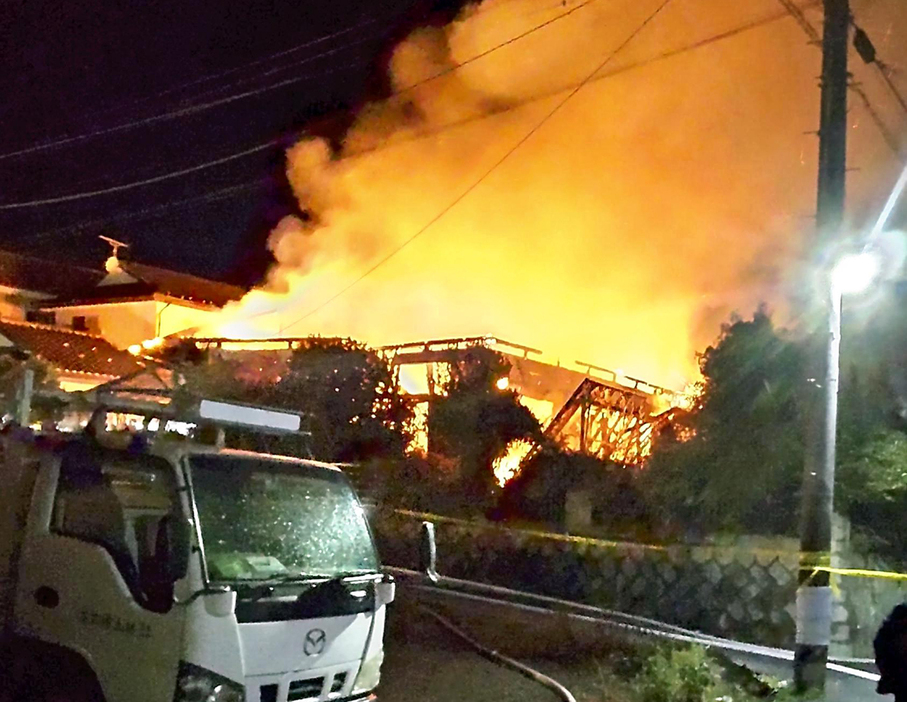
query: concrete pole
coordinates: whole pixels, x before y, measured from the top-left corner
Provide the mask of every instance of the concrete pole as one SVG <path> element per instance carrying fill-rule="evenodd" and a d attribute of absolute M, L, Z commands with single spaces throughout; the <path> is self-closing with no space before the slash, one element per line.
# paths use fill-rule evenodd
<path fill-rule="evenodd" d="M 30 423 L 31 405 L 34 386 L 34 370 L 31 368 L 25 368 L 23 372 L 22 379 L 18 395 L 17 420 L 20 426 L 27 427 Z"/>
<path fill-rule="evenodd" d="M 826 265 L 818 282 L 821 323 L 815 344 L 810 346 L 810 353 L 804 479 L 801 519 L 801 550 L 797 597 L 797 642 L 794 664 L 795 687 L 801 691 L 824 689 L 832 615 L 832 598 L 829 573 L 814 569 L 831 564 L 831 553 L 840 332 L 840 292 L 832 287 L 830 271 Z M 817 208 L 817 250 L 822 251 L 838 240 L 844 216 L 847 118 L 847 62 L 850 13 L 848 0 L 824 0 L 824 22 L 819 162 Z"/>

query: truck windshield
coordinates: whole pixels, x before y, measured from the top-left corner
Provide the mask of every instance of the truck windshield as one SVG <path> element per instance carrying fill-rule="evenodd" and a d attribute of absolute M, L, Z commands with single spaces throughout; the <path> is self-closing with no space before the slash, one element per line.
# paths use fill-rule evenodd
<path fill-rule="evenodd" d="M 315 466 L 253 457 L 211 454 L 191 456 L 189 462 L 210 579 L 218 581 L 246 581 L 289 580 L 376 572 L 378 565 L 375 550 L 363 511 L 345 477 L 339 473 Z"/>

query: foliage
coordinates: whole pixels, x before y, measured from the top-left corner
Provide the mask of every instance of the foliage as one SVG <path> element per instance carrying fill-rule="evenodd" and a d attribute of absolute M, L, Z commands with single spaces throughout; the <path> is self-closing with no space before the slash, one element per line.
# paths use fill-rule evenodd
<path fill-rule="evenodd" d="M 484 347 L 475 347 L 450 366 L 450 376 L 443 386 L 441 395 L 432 401 L 428 419 L 429 449 L 433 453 L 457 459 L 460 468 L 462 487 L 478 507 L 490 505 L 496 487 L 493 469 L 494 460 L 504 455 L 510 442 L 518 440 L 538 441 L 541 436 L 541 427 L 531 411 L 520 403 L 518 395 L 514 391 L 499 388 L 496 383 L 508 374 L 511 366 L 504 356 Z"/>
<path fill-rule="evenodd" d="M 698 403 L 674 431 L 659 438 L 642 482 L 646 498 L 671 531 L 695 535 L 720 531 L 796 534 L 804 458 L 806 394 L 821 395 L 807 376 L 806 356 L 821 350 L 774 328 L 768 315 L 761 309 L 748 321 L 737 319 L 725 326 L 718 342 L 701 356 L 702 386 Z M 896 391 L 907 383 L 901 360 L 907 328 L 897 306 L 871 319 L 859 319 L 844 327 L 837 425 L 836 509 L 850 517 L 853 524 L 876 535 L 875 543 L 887 554 L 907 561 L 899 536 L 907 526 L 902 507 L 907 503 L 907 439 L 902 409 L 907 403 Z M 694 437 L 683 443 L 676 438 L 684 435 Z"/>
<path fill-rule="evenodd" d="M 54 370 L 50 365 L 35 357 L 28 357 L 10 349 L 0 353 L 0 417 L 15 417 L 18 410 L 19 398 L 26 369 L 34 370 L 33 390 L 51 390 L 59 387 Z M 62 403 L 48 398 L 33 397 L 30 418 L 33 423 L 57 419 L 61 415 Z"/>
<path fill-rule="evenodd" d="M 636 536 L 649 523 L 646 507 L 637 489 L 636 470 L 580 453 L 563 451 L 558 446 L 546 446 L 525 465 L 519 474 L 504 487 L 500 502 L 500 512 L 504 518 L 535 521 L 561 526 L 565 524 L 565 506 L 568 492 L 575 489 L 586 490 L 592 499 L 593 520 L 599 529 L 613 536 L 623 534 Z"/>
<path fill-rule="evenodd" d="M 246 447 L 313 457 L 328 461 L 350 462 L 382 457 L 402 457 L 411 438 L 412 426 L 412 407 L 400 390 L 397 372 L 379 353 L 353 340 L 312 337 L 297 344 L 290 356 L 284 372 L 274 377 L 257 377 L 245 371 L 241 359 L 222 358 L 199 365 L 182 365 L 181 370 L 186 381 L 181 390 L 185 393 L 272 406 L 300 413 L 307 436 L 262 437 L 233 432 L 240 444 Z"/>
<path fill-rule="evenodd" d="M 687 647 L 659 646 L 648 656 L 633 680 L 638 702 L 753 702 L 759 699 L 784 700 L 813 699 L 809 696 L 796 696 L 791 688 L 781 681 L 767 679 L 756 675 L 742 666 L 736 665 L 719 654 L 714 654 L 702 646 L 692 645 Z"/>
<path fill-rule="evenodd" d="M 682 443 L 669 434 L 660 438 L 641 484 L 653 509 L 666 523 L 690 532 L 736 531 L 794 533 L 803 460 L 803 425 L 799 392 L 803 377 L 804 358 L 801 346 L 775 329 L 767 313 L 760 309 L 750 321 L 736 319 L 724 327 L 719 341 L 701 355 L 700 366 L 703 376 L 702 391 L 697 405 L 682 421 L 691 439 Z"/>
<path fill-rule="evenodd" d="M 711 702 L 722 696 L 721 688 L 722 684 L 720 673 L 714 668 L 705 651 L 702 647 L 695 646 L 687 648 L 658 648 L 648 660 L 636 680 L 640 702 Z"/>
<path fill-rule="evenodd" d="M 855 526 L 859 527 L 871 537 L 868 545 L 879 554 L 901 564 L 907 562 L 902 536 L 907 530 L 907 472 L 907 436 L 898 429 L 882 428 L 872 432 L 864 442 L 856 447 L 849 447 L 840 458 L 837 468 L 836 501 Z"/>

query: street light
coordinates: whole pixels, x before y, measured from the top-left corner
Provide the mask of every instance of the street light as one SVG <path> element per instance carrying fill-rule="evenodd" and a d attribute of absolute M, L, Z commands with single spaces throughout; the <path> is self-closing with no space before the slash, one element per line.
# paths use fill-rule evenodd
<path fill-rule="evenodd" d="M 797 643 L 794 669 L 796 687 L 800 690 L 823 689 L 831 631 L 833 601 L 829 573 L 826 569 L 831 566 L 832 530 L 840 350 L 842 297 L 847 294 L 858 294 L 867 290 L 879 277 L 883 262 L 878 252 L 865 249 L 861 252 L 843 255 L 827 272 L 824 284 L 826 340 L 821 371 L 812 375 L 812 387 L 822 393 L 812 401 L 811 422 L 807 433 L 806 456 L 801 522 L 801 549 L 796 608 Z"/>
<path fill-rule="evenodd" d="M 881 268 L 881 261 L 878 254 L 868 251 L 864 251 L 859 253 L 843 255 L 832 269 L 831 277 L 832 295 L 836 291 L 838 296 L 846 294 L 858 294 L 866 291 L 879 275 Z"/>

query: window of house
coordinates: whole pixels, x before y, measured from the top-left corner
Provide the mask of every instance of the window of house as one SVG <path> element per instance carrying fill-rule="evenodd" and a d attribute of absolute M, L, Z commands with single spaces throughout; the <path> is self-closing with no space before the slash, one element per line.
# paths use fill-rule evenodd
<path fill-rule="evenodd" d="M 56 325 L 56 316 L 54 311 L 32 310 L 26 311 L 26 321 L 34 323 L 52 325 Z"/>
<path fill-rule="evenodd" d="M 82 315 L 77 315 L 72 318 L 72 326 L 73 330 L 86 332 L 89 331 L 88 323 L 86 316 Z"/>

